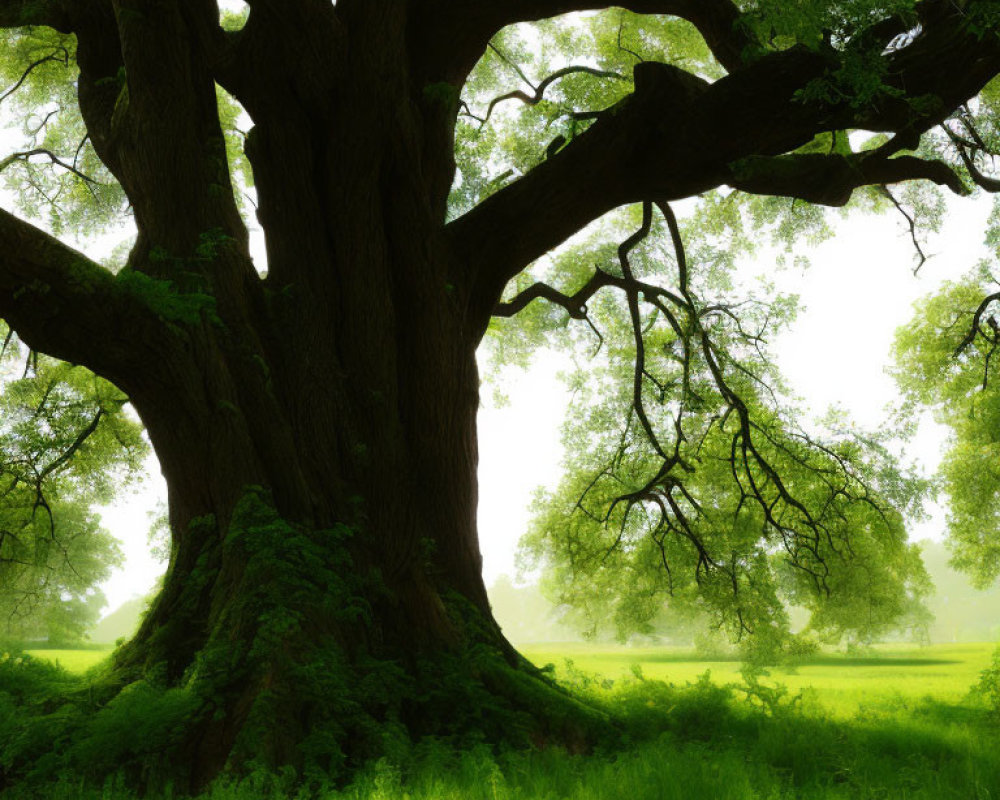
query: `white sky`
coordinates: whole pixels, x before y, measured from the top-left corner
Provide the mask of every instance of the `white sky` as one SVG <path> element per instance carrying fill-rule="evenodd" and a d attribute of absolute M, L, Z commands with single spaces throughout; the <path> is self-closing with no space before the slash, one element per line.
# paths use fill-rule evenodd
<path fill-rule="evenodd" d="M 924 251 L 933 254 L 916 278 L 912 273 L 914 251 L 901 218 L 893 214 L 838 221 L 833 239 L 810 251 L 812 266 L 806 271 L 790 268 L 776 272 L 772 264 L 758 262 L 750 268 L 772 276 L 780 291 L 799 294 L 804 309 L 795 325 L 776 342 L 774 351 L 783 374 L 812 414 L 820 415 L 833 403 L 845 408 L 862 426 L 878 426 L 885 406 L 897 397 L 892 379 L 885 373 L 894 332 L 910 318 L 913 301 L 935 289 L 942 280 L 958 278 L 988 253 L 981 246 L 990 200 L 950 200 L 948 217 L 941 233 L 931 238 Z M 504 391 L 510 401 L 502 408 L 492 407 L 492 392 L 486 386 L 480 416 L 480 532 L 487 585 L 500 573 L 513 574 L 516 543 L 528 523 L 528 507 L 537 486 L 552 485 L 559 479 L 560 427 L 568 397 L 556 374 L 568 365 L 552 353 L 541 353 L 530 370 L 505 372 Z M 122 541 L 127 563 L 104 585 L 109 611 L 134 596 L 147 593 L 164 567 L 150 558 L 147 542 L 148 514 L 166 495 L 156 464 L 151 464 L 152 474 L 141 490 L 101 513 L 105 523 Z M 941 428 L 926 420 L 907 454 L 929 472 L 936 468 L 945 434 Z M 914 538 L 941 537 L 944 516 L 940 511 L 928 522 L 910 529 Z M 0 159 L 17 145 L 0 131 Z M 251 238 L 256 250 L 263 250 L 259 232 Z M 11 209 L 11 198 L 0 196 L 0 204 Z M 238 8 L 241 3 L 225 0 L 222 5 Z"/>

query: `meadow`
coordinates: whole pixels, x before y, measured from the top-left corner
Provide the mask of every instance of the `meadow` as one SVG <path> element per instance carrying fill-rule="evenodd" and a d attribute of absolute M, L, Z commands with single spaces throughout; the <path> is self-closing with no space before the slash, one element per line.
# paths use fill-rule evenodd
<path fill-rule="evenodd" d="M 922 701 L 960 705 L 990 661 L 994 645 L 981 643 L 922 646 L 902 643 L 876 645 L 861 654 L 833 652 L 815 654 L 790 665 L 771 667 L 765 683 L 785 685 L 792 696 L 801 693 L 804 700 L 837 719 L 849 719 L 862 712 L 873 712 L 893 706 Z M 536 664 L 552 664 L 557 676 L 568 677 L 579 672 L 617 681 L 632 675 L 634 665 L 638 665 L 644 678 L 678 684 L 694 683 L 707 671 L 715 684 L 739 683 L 742 679 L 740 660 L 736 657 L 720 660 L 700 658 L 689 649 L 661 647 L 594 646 L 574 643 L 522 646 L 522 652 Z"/>
<path fill-rule="evenodd" d="M 202 797 L 206 800 L 279 800 L 310 797 L 334 800 L 697 800 L 995 800 L 1000 797 L 1000 724 L 994 710 L 969 690 L 992 658 L 993 644 L 965 644 L 929 646 L 883 645 L 863 654 L 822 653 L 805 658 L 797 665 L 771 668 L 768 675 L 742 674 L 738 660 L 705 661 L 686 650 L 658 647 L 631 648 L 572 644 L 539 644 L 521 648 L 536 664 L 553 664 L 554 676 L 587 702 L 603 710 L 620 727 L 619 739 L 584 754 L 570 754 L 555 746 L 528 752 L 497 752 L 483 744 L 421 741 L 394 759 L 371 764 L 348 787 L 297 789 L 290 777 L 259 774 L 237 783 L 218 783 Z M 37 650 L 31 656 L 58 662 L 69 671 L 83 672 L 108 654 L 100 651 Z M 46 796 L 85 800 L 124 800 L 133 796 L 113 783 L 96 790 L 69 783 Z"/>

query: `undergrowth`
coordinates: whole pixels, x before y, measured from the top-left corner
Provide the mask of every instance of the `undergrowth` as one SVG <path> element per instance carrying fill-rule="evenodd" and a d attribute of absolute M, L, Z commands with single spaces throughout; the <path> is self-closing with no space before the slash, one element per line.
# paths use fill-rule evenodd
<path fill-rule="evenodd" d="M 827 719 L 806 692 L 793 696 L 759 670 L 746 671 L 743 682 L 720 685 L 707 672 L 696 681 L 680 686 L 646 679 L 637 667 L 629 680 L 609 681 L 567 666 L 568 687 L 580 701 L 608 715 L 615 733 L 585 755 L 537 742 L 535 748 L 500 748 L 452 737 L 425 737 L 417 741 L 399 739 L 391 756 L 367 762 L 346 785 L 327 782 L 315 774 L 305 777 L 290 770 L 223 777 L 199 796 L 201 800 L 596 800 L 600 798 L 715 800 L 818 798 L 825 800 L 992 800 L 1000 795 L 1000 753 L 995 746 L 1000 729 L 989 703 L 971 696 L 965 704 L 891 700 L 848 721 Z M 74 679 L 55 666 L 13 654 L 0 663 L 0 730 L 17 726 L 15 698 L 55 696 Z M 9 787 L 3 796 L 18 800 L 53 798 L 72 800 L 134 800 L 121 775 L 89 787 L 80 773 L 69 771 L 44 788 Z M 154 726 L 170 723 L 162 699 L 136 693 L 130 713 L 138 739 L 150 736 Z M 93 742 L 34 741 L 34 746 L 74 748 L 85 757 L 101 757 L 94 749 Z M 168 786 L 156 795 L 157 800 L 179 796 Z"/>

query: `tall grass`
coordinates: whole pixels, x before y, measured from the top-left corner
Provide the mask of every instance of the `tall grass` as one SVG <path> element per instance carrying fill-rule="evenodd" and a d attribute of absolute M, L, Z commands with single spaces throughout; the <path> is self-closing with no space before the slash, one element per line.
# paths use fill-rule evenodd
<path fill-rule="evenodd" d="M 526 752 L 497 752 L 482 743 L 461 747 L 435 740 L 420 741 L 391 761 L 384 759 L 363 769 L 349 786 L 332 787 L 290 775 L 257 774 L 218 782 L 202 795 L 202 800 L 552 800 L 792 800 L 998 800 L 1000 794 L 1000 727 L 988 704 L 955 681 L 942 698 L 890 680 L 879 695 L 871 686 L 865 703 L 836 706 L 835 714 L 829 713 L 829 694 L 781 690 L 773 680 L 752 673 L 739 680 L 714 681 L 707 675 L 673 684 L 644 677 L 655 662 L 646 662 L 629 677 L 612 680 L 570 667 L 560 669 L 577 694 L 618 720 L 619 737 L 595 751 L 576 755 L 554 746 Z M 132 796 L 114 781 L 101 788 L 84 788 L 68 776 L 43 797 L 74 800 L 132 800 Z M 921 663 L 915 656 L 910 664 L 835 664 L 849 690 L 851 670 L 909 668 L 914 686 L 919 687 Z M 964 667 L 939 663 L 955 660 L 930 651 L 925 660 L 927 669 L 952 668 L 964 675 Z M 10 798 L 42 797 L 11 792 Z M 981 648 L 988 662 L 990 647 Z"/>

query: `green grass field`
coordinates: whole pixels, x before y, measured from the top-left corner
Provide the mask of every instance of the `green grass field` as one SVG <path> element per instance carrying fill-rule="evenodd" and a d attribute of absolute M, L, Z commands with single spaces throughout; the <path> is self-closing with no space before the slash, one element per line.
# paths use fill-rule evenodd
<path fill-rule="evenodd" d="M 554 746 L 528 752 L 496 752 L 483 745 L 428 741 L 415 744 L 391 762 L 383 759 L 358 775 L 351 785 L 300 795 L 280 778 L 257 775 L 238 784 L 216 783 L 202 800 L 296 800 L 314 797 L 331 800 L 681 800 L 1000 800 L 1000 719 L 968 691 L 992 657 L 994 644 L 942 645 L 929 647 L 883 646 L 865 656 L 820 653 L 794 668 L 773 668 L 765 685 L 786 684 L 789 693 L 771 705 L 734 687 L 742 684 L 739 661 L 703 661 L 680 649 L 547 644 L 521 648 L 536 664 L 554 663 L 557 676 L 590 705 L 603 710 L 620 725 L 621 741 L 584 755 L 572 755 Z M 135 800 L 133 795 L 112 785 L 91 791 L 70 780 L 47 796 L 79 800 Z M 104 651 L 38 651 L 33 656 L 58 661 L 68 669 L 83 671 L 107 655 Z M 801 691 L 802 701 L 790 702 Z"/>
<path fill-rule="evenodd" d="M 39 650 L 25 650 L 29 656 L 54 662 L 60 664 L 63 668 L 72 673 L 82 673 L 104 660 L 110 655 L 110 650 L 100 650 L 92 649 L 82 650 L 60 649 L 43 649 Z"/>
<path fill-rule="evenodd" d="M 767 682 L 785 684 L 793 694 L 804 690 L 829 713 L 846 719 L 864 710 L 874 711 L 885 706 L 928 699 L 948 703 L 960 703 L 989 661 L 995 645 L 975 643 L 921 647 L 903 644 L 879 645 L 866 655 L 823 653 L 805 659 L 794 667 L 773 667 Z M 567 675 L 567 659 L 574 669 L 612 679 L 631 675 L 631 665 L 638 664 L 644 677 L 681 685 L 694 682 L 708 669 L 714 682 L 722 684 L 741 681 L 739 660 L 714 661 L 699 659 L 690 650 L 660 647 L 635 647 L 577 644 L 541 644 L 521 647 L 523 653 L 536 664 L 554 664 L 557 675 Z"/>

